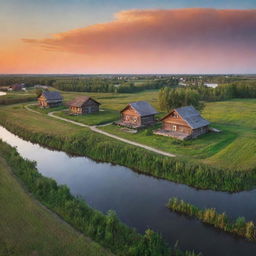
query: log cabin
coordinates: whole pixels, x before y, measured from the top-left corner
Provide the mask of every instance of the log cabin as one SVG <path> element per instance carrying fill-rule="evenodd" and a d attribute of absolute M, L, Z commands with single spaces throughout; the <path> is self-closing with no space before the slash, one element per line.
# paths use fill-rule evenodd
<path fill-rule="evenodd" d="M 137 101 L 139 102 L 134 102 L 127 105 L 124 109 L 120 111 L 121 116 L 121 120 L 116 124 L 123 126 L 125 126 L 131 128 L 140 128 L 145 127 L 151 125 L 155 123 L 155 114 L 157 114 L 157 111 L 148 103 L 144 101 Z"/>
<path fill-rule="evenodd" d="M 154 132 L 155 134 L 173 137 L 182 140 L 195 138 L 199 136 L 208 132 L 210 123 L 202 117 L 198 111 L 192 106 L 187 106 L 185 107 L 177 108 L 173 110 L 161 119 L 162 123 L 162 128 Z"/>
<path fill-rule="evenodd" d="M 59 92 L 55 91 L 44 91 L 38 98 L 39 107 L 40 106 L 44 108 L 52 107 L 56 107 L 62 105 L 63 101 L 63 98 Z"/>
<path fill-rule="evenodd" d="M 100 103 L 93 99 L 93 98 L 86 96 L 78 96 L 70 102 L 68 103 L 69 107 L 70 113 L 76 115 L 94 113 L 99 112 L 99 109 Z"/>

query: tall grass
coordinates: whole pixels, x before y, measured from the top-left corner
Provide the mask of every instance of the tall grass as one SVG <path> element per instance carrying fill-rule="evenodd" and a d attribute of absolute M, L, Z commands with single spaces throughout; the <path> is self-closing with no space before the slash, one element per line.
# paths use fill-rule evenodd
<path fill-rule="evenodd" d="M 171 210 L 194 217 L 205 223 L 209 224 L 213 226 L 226 232 L 232 233 L 238 235 L 247 239 L 255 241 L 256 239 L 256 235 L 255 222 L 251 221 L 246 222 L 244 217 L 239 217 L 234 221 L 230 218 L 224 213 L 219 213 L 213 208 L 209 208 L 201 209 L 189 203 L 184 201 L 177 198 L 170 198 L 166 206 Z"/>
<path fill-rule="evenodd" d="M 8 164 L 16 175 L 20 178 L 30 193 L 50 209 L 52 210 L 77 229 L 103 246 L 110 249 L 114 253 L 118 255 L 129 256 L 137 256 L 144 255 L 153 256 L 160 255 L 164 256 L 175 255 L 187 255 L 191 256 L 196 254 L 189 252 L 183 252 L 175 248 L 169 249 L 160 235 L 149 229 L 142 235 L 138 233 L 133 229 L 120 222 L 114 211 L 110 211 L 105 215 L 97 210 L 90 208 L 83 200 L 73 197 L 66 185 L 57 185 L 55 180 L 43 176 L 37 171 L 35 162 L 23 159 L 17 152 L 15 148 L 13 148 L 0 140 L 0 153 L 6 160 Z"/>

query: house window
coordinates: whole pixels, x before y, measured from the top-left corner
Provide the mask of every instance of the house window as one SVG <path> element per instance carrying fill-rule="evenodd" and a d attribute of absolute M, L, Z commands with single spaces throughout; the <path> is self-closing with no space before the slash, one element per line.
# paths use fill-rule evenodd
<path fill-rule="evenodd" d="M 173 125 L 173 131 L 176 131 L 177 130 L 177 126 L 175 125 Z"/>

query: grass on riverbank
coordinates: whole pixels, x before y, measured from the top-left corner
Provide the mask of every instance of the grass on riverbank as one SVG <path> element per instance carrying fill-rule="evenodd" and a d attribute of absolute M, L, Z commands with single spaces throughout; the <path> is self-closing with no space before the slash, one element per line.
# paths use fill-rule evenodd
<path fill-rule="evenodd" d="M 46 256 L 59 255 L 66 256 L 75 255 L 73 256 L 82 255 L 94 256 L 103 255 L 112 255 L 96 243 L 77 232 L 67 224 L 42 206 L 35 200 L 30 197 L 24 190 L 13 175 L 10 169 L 2 158 L 0 158 L 0 206 L 0 255 L 20 256 L 35 255 L 42 255 Z"/>
<path fill-rule="evenodd" d="M 213 226 L 226 232 L 238 235 L 247 239 L 255 242 L 256 238 L 256 234 L 255 223 L 252 221 L 246 221 L 244 217 L 239 217 L 235 220 L 233 220 L 223 212 L 224 213 L 219 213 L 213 208 L 209 208 L 201 209 L 189 203 L 174 197 L 169 199 L 167 206 L 170 210 L 193 217 L 198 219 L 202 222 Z"/>

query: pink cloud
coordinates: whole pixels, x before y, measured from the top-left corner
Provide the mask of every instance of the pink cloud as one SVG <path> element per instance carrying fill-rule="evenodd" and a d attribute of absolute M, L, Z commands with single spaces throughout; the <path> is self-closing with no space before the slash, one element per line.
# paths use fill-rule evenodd
<path fill-rule="evenodd" d="M 68 52 L 95 58 L 102 64 L 105 60 L 106 65 L 110 62 L 120 65 L 127 69 L 131 65 L 138 67 L 144 66 L 148 68 L 142 71 L 160 70 L 172 72 L 182 72 L 181 69 L 189 69 L 189 72 L 199 72 L 202 67 L 205 71 L 203 72 L 217 72 L 220 67 L 236 72 L 244 72 L 249 69 L 256 66 L 256 55 L 255 51 L 256 41 L 256 10 L 227 10 L 205 9 L 175 9 L 173 10 L 132 10 L 119 12 L 115 16 L 115 20 L 107 23 L 93 25 L 82 28 L 56 34 L 49 38 L 39 39 L 23 39 L 24 42 L 36 45 L 49 51 L 55 51 Z M 158 65 L 162 65 L 160 69 Z"/>

